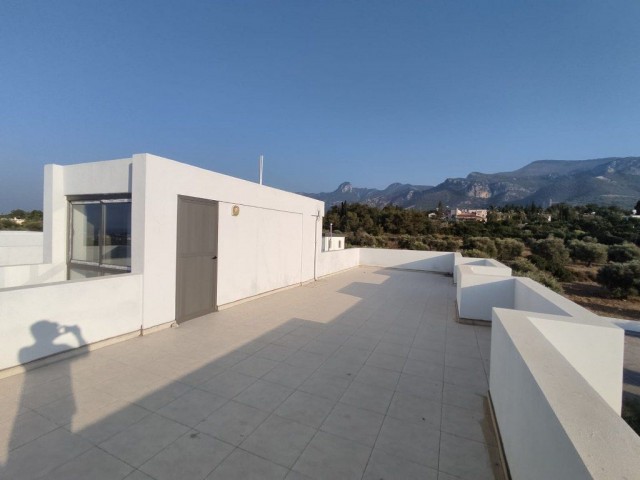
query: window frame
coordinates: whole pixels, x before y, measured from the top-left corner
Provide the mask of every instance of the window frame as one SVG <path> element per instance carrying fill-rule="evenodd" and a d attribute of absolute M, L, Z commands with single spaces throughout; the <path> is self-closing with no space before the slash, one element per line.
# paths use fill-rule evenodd
<path fill-rule="evenodd" d="M 98 195 L 70 196 L 67 198 L 68 202 L 67 237 L 67 278 L 69 279 L 74 265 L 86 270 L 98 272 L 100 276 L 115 274 L 129 273 L 131 270 L 131 265 L 118 265 L 103 263 L 106 232 L 106 220 L 107 210 L 106 205 L 118 203 L 132 203 L 131 194 L 116 194 L 114 195 Z M 98 262 L 73 259 L 73 236 L 74 232 L 73 217 L 73 210 L 74 205 L 87 205 L 90 204 L 98 204 L 101 206 L 100 217 L 100 225 L 98 231 Z M 130 224 L 129 229 L 129 236 L 132 229 Z"/>

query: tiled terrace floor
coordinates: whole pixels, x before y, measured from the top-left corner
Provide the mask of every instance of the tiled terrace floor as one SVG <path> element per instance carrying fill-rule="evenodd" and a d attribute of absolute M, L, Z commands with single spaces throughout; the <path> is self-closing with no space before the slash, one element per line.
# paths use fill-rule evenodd
<path fill-rule="evenodd" d="M 434 274 L 371 268 L 361 268 L 259 299 L 186 323 L 176 328 L 121 343 L 0 381 L 0 478 L 13 480 L 42 478 L 51 479 L 291 479 L 494 479 L 496 452 L 485 409 L 490 335 L 489 328 L 457 324 L 454 320 L 454 289 L 450 278 Z"/>

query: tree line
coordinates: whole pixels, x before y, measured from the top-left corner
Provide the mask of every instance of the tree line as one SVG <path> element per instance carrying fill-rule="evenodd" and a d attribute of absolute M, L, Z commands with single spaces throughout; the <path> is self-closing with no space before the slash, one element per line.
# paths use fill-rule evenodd
<path fill-rule="evenodd" d="M 357 246 L 442 251 L 460 251 L 466 256 L 495 258 L 507 264 L 519 275 L 531 277 L 557 291 L 561 290 L 560 282 L 572 281 L 577 273 L 568 267 L 574 264 L 600 267 L 592 278 L 609 289 L 612 295 L 623 298 L 640 292 L 640 221 L 618 207 L 593 205 L 575 206 L 560 204 L 545 208 L 532 204 L 526 206 L 512 205 L 490 208 L 485 222 L 466 221 L 458 222 L 449 220 L 441 204 L 436 210 L 422 211 L 389 205 L 381 208 L 360 204 L 343 203 L 330 208 L 324 219 L 324 229 L 328 231 L 331 223 L 335 234 L 344 234 L 348 246 Z"/>
<path fill-rule="evenodd" d="M 19 230 L 42 231 L 43 219 L 43 212 L 39 210 L 26 211 L 21 209 L 15 209 L 6 214 L 0 214 L 0 230 Z"/>

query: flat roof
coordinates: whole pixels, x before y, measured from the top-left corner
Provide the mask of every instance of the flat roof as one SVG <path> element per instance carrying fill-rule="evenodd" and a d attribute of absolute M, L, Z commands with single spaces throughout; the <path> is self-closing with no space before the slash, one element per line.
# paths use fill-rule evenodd
<path fill-rule="evenodd" d="M 0 471 L 8 478 L 69 478 L 80 475 L 95 479 L 133 478 L 180 479 L 258 478 L 356 478 L 487 479 L 500 478 L 498 454 L 487 411 L 490 328 L 455 322 L 455 289 L 449 276 L 421 272 L 361 267 L 302 286 L 265 296 L 166 330 L 105 347 L 86 354 L 0 380 Z"/>

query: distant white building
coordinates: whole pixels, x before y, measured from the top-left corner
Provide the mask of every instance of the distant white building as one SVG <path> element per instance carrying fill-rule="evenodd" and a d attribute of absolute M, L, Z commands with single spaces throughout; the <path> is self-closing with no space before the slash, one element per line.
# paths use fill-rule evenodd
<path fill-rule="evenodd" d="M 453 220 L 458 221 L 473 221 L 486 222 L 487 218 L 488 210 L 484 209 L 456 209 L 451 209 L 449 217 Z"/>
<path fill-rule="evenodd" d="M 322 250 L 323 252 L 339 250 L 343 250 L 345 247 L 345 237 L 332 236 L 326 237 L 326 236 L 322 238 Z"/>

